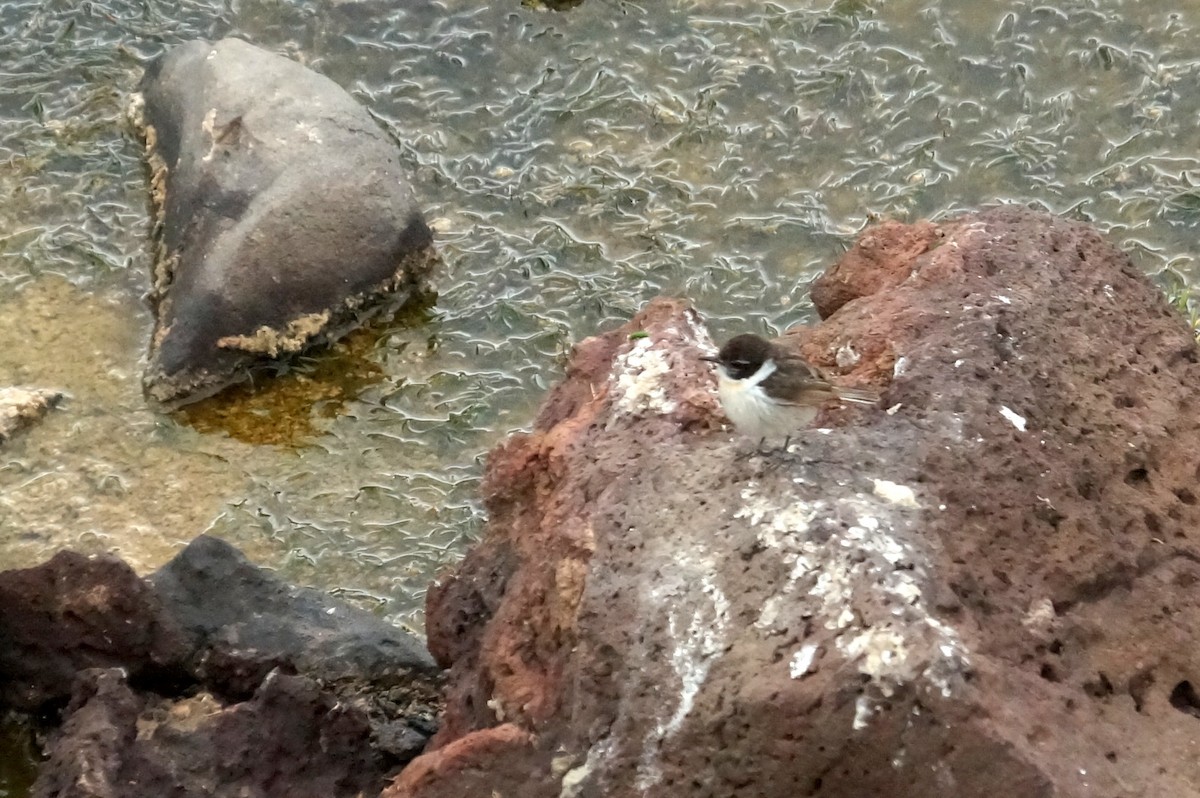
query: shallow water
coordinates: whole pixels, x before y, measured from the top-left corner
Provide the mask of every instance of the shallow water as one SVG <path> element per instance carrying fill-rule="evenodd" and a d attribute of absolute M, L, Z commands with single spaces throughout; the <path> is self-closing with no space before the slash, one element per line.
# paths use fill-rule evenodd
<path fill-rule="evenodd" d="M 0 798 L 14 798 L 27 795 L 36 775 L 36 756 L 32 729 L 27 723 L 8 716 L 0 716 Z"/>
<path fill-rule="evenodd" d="M 43 425 L 0 451 L 0 564 L 31 565 L 62 546 L 120 553 L 141 570 L 153 569 L 202 530 L 220 534 L 291 579 L 339 592 L 417 628 L 424 586 L 482 527 L 477 492 L 484 453 L 509 432 L 526 428 L 573 342 L 626 319 L 655 294 L 688 295 L 717 332 L 777 330 L 812 317 L 805 286 L 874 219 L 937 217 L 998 200 L 1028 203 L 1095 222 L 1185 304 L 1197 276 L 1192 251 L 1200 205 L 1200 12 L 1157 0 L 1058 3 L 905 0 L 770 3 L 589 1 L 562 14 L 508 2 L 244 1 L 227 3 L 33 0 L 0 4 L 0 328 L 0 382 L 63 388 L 70 398 Z M 151 319 L 141 297 L 148 285 L 146 186 L 139 148 L 122 123 L 122 109 L 146 62 L 176 41 L 235 34 L 303 61 L 347 87 L 398 138 L 444 255 L 434 303 L 310 359 L 265 392 L 174 417 L 155 413 L 142 400 L 139 379 Z"/>

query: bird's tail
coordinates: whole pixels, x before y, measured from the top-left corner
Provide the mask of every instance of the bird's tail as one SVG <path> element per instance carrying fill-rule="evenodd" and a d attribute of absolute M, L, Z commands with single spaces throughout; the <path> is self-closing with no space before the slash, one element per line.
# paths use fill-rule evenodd
<path fill-rule="evenodd" d="M 881 398 L 877 392 L 865 389 L 849 388 L 834 386 L 834 391 L 840 401 L 863 404 L 877 404 Z"/>

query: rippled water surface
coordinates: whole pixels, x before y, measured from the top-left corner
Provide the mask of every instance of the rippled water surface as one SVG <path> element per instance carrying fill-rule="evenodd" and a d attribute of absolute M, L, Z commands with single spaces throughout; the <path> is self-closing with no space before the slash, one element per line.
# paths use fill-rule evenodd
<path fill-rule="evenodd" d="M 0 381 L 60 388 L 70 397 L 42 426 L 0 450 L 0 565 L 28 566 L 61 546 L 118 552 L 144 571 L 155 568 L 201 530 L 219 533 L 291 579 L 337 591 L 418 627 L 423 587 L 482 527 L 477 492 L 484 453 L 507 433 L 525 428 L 573 342 L 626 319 L 656 294 L 687 295 L 718 332 L 776 329 L 811 318 L 806 283 L 876 217 L 937 217 L 998 200 L 1028 203 L 1094 222 L 1187 305 L 1200 200 L 1200 8 L 1158 0 L 1042 3 L 971 0 L 901 0 L 770 3 L 588 0 L 572 11 L 554 12 L 517 3 L 246 0 L 232 2 L 5 0 L 0 9 Z M 348 89 L 398 138 L 444 255 L 435 302 L 311 359 L 268 391 L 181 416 L 155 414 L 142 400 L 139 379 L 149 329 L 146 185 L 139 148 L 124 128 L 121 109 L 147 61 L 180 40 L 235 35 L 303 61 Z"/>

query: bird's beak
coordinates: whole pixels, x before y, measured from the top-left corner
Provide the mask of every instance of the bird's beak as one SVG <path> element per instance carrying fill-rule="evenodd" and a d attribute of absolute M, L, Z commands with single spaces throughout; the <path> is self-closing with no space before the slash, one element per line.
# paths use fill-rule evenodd
<path fill-rule="evenodd" d="M 717 356 L 701 356 L 699 359 L 706 362 L 717 363 L 721 362 Z"/>

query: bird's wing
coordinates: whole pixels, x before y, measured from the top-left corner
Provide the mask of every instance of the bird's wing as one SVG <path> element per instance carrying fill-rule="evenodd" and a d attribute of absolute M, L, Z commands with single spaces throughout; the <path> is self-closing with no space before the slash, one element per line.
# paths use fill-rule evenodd
<path fill-rule="evenodd" d="M 807 405 L 820 404 L 833 398 L 855 403 L 874 404 L 879 400 L 879 395 L 868 389 L 845 388 L 832 384 L 819 369 L 797 355 L 788 353 L 781 358 L 784 366 L 771 375 L 773 394 L 784 398 L 779 400 L 786 404 Z"/>
<path fill-rule="evenodd" d="M 795 373 L 800 373 L 807 374 L 810 379 L 818 381 L 827 381 L 821 371 L 802 357 L 797 354 L 788 352 L 776 355 L 776 359 L 780 361 L 780 365 L 786 365 L 786 370 Z"/>
<path fill-rule="evenodd" d="M 821 404 L 837 395 L 832 384 L 823 378 L 811 365 L 799 358 L 789 358 L 785 368 L 779 368 L 766 380 L 764 386 L 776 400 L 783 404 L 808 406 Z"/>

